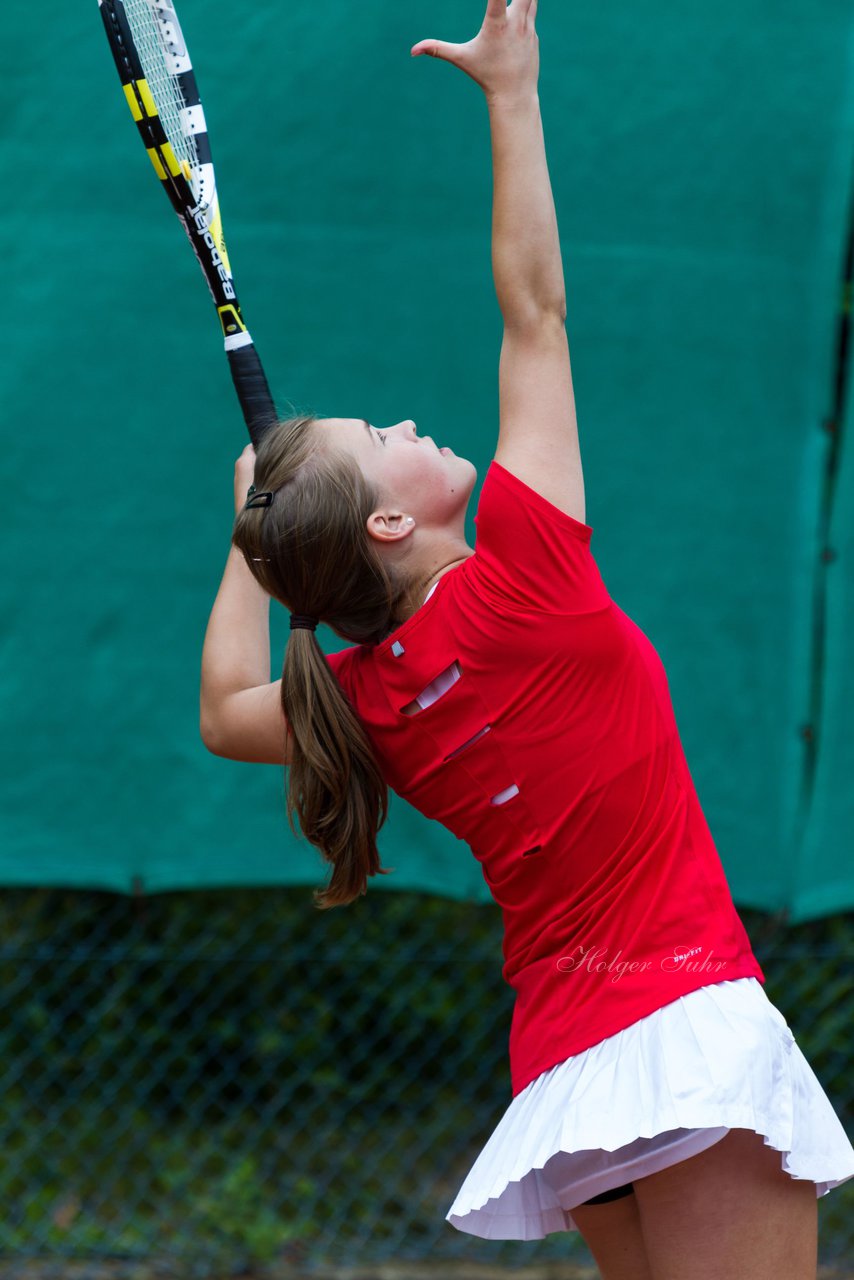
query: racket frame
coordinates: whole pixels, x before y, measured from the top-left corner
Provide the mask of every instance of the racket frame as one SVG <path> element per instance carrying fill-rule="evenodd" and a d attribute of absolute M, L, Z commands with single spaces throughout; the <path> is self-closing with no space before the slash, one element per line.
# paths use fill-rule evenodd
<path fill-rule="evenodd" d="M 155 15 L 169 14 L 183 49 L 173 59 L 175 70 L 169 72 L 178 80 L 185 107 L 182 113 L 182 130 L 192 138 L 198 162 L 195 172 L 175 155 L 144 71 L 122 0 L 99 0 L 99 9 L 127 104 L 156 174 L 190 242 L 209 289 L 219 320 L 234 383 L 251 439 L 256 445 L 277 419 L 275 407 L 257 351 L 243 319 L 224 239 L 207 127 L 195 77 L 172 4 L 163 0 L 145 0 Z"/>

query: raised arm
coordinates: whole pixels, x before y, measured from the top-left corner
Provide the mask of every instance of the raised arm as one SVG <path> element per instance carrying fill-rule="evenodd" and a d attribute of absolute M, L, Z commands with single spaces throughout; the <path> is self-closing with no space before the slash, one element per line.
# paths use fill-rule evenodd
<path fill-rule="evenodd" d="M 565 512 L 584 522 L 585 512 L 584 489 L 566 328 L 566 297 L 557 220 L 548 169 L 538 92 L 539 52 L 535 23 L 538 0 L 490 0 L 479 35 L 463 45 L 425 39 L 412 48 L 413 55 L 430 54 L 460 68 L 484 89 L 489 115 L 494 173 L 492 260 L 497 299 L 505 322 L 499 369 L 500 422 L 496 460 Z"/>
<path fill-rule="evenodd" d="M 289 764 L 285 718 L 281 707 L 281 680 L 270 682 L 269 598 L 250 573 L 242 554 L 232 546 L 207 628 L 203 647 L 200 698 L 200 731 L 205 746 L 214 754 L 252 763 Z M 238 509 L 244 504 L 254 468 L 254 451 L 247 445 L 235 466 L 235 504 Z"/>

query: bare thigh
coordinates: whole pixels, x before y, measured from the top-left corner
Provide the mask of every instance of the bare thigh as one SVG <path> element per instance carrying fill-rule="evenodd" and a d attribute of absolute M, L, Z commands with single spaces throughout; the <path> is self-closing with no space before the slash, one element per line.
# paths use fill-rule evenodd
<path fill-rule="evenodd" d="M 762 1136 L 745 1129 L 731 1129 L 725 1138 L 707 1150 L 659 1172 L 633 1181 L 646 1253 L 654 1280 L 731 1280 L 745 1276 L 753 1280 L 815 1280 L 817 1269 L 817 1201 L 815 1183 L 795 1180 L 783 1171 L 781 1153 L 765 1145 Z"/>
<path fill-rule="evenodd" d="M 599 1269 L 602 1280 L 654 1280 L 647 1261 L 636 1196 L 632 1193 L 617 1200 L 596 1205 L 582 1205 L 571 1210 L 575 1222 Z"/>

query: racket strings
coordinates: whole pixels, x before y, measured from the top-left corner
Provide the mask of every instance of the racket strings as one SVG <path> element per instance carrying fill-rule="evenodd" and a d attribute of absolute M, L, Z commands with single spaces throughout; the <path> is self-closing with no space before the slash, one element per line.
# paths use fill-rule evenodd
<path fill-rule="evenodd" d="M 170 29 L 180 38 L 180 30 L 172 7 L 152 0 L 124 0 L 124 9 L 146 80 L 155 103 L 166 135 L 185 174 L 187 165 L 194 171 L 198 170 L 200 162 L 193 137 L 185 131 L 181 114 L 187 107 L 178 76 L 171 71 L 167 59 L 171 55 L 165 43 Z"/>

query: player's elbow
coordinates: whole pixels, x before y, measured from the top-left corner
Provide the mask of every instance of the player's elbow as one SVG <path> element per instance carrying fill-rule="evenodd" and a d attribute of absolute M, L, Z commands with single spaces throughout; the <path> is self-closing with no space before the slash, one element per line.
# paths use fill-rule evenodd
<path fill-rule="evenodd" d="M 554 330 L 564 332 L 567 317 L 566 300 L 557 298 L 549 302 L 530 298 L 521 303 L 511 312 L 504 315 L 504 329 L 528 336 L 535 336 L 544 331 Z"/>
<path fill-rule="evenodd" d="M 202 706 L 200 717 L 200 734 L 202 742 L 208 752 L 219 757 L 228 758 L 227 745 L 220 720 L 208 709 Z"/>

